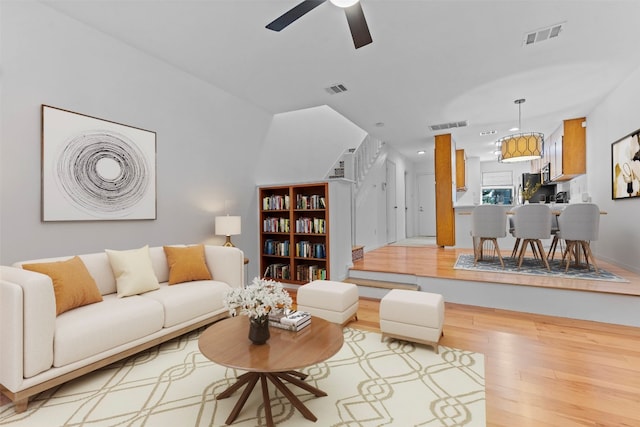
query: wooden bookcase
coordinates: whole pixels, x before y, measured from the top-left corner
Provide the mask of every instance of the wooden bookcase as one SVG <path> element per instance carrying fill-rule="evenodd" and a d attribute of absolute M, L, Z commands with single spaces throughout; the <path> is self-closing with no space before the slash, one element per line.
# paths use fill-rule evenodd
<path fill-rule="evenodd" d="M 330 279 L 329 210 L 329 200 L 328 183 L 319 183 L 279 186 L 259 187 L 259 223 L 261 252 L 260 257 L 260 273 L 263 278 L 270 278 L 284 283 L 303 284 L 316 279 Z"/>

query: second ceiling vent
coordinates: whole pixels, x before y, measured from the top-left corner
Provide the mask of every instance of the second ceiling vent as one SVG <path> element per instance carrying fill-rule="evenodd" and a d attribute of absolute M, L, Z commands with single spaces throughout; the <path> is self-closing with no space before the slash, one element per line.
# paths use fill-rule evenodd
<path fill-rule="evenodd" d="M 458 121 L 452 122 L 433 125 L 430 125 L 429 128 L 433 131 L 437 131 L 449 129 L 453 128 L 457 128 L 464 127 L 468 126 L 468 121 L 464 120 L 465 121 Z"/>
<path fill-rule="evenodd" d="M 554 25 L 533 31 L 525 33 L 523 42 L 523 46 L 526 46 L 538 43 L 547 40 L 553 39 L 558 37 L 563 30 L 563 28 L 566 22 L 562 22 Z"/>
<path fill-rule="evenodd" d="M 333 95 L 336 94 L 342 93 L 347 91 L 347 88 L 343 85 L 345 84 L 336 84 L 326 88 L 325 89 L 328 93 Z"/>

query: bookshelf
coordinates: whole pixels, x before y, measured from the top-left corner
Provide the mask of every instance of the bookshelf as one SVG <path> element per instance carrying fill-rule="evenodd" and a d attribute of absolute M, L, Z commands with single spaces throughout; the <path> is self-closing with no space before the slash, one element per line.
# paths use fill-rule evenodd
<path fill-rule="evenodd" d="M 264 277 L 287 283 L 303 284 L 313 280 L 330 278 L 329 211 L 329 191 L 327 182 L 306 184 L 258 187 L 260 212 L 259 219 L 260 241 L 260 274 Z"/>

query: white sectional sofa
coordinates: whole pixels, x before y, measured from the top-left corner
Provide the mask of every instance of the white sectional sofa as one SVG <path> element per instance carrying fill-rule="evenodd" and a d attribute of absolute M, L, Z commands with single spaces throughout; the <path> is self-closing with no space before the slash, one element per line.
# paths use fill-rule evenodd
<path fill-rule="evenodd" d="M 244 255 L 240 249 L 217 246 L 203 246 L 205 262 L 211 276 L 211 280 L 195 280 L 191 278 L 181 283 L 169 285 L 170 265 L 163 247 L 147 248 L 153 271 L 158 282 L 157 289 L 128 296 L 119 295 L 119 282 L 114 274 L 112 260 L 107 252 L 79 255 L 98 288 L 103 301 L 88 304 L 57 314 L 53 282 L 50 276 L 21 268 L 25 264 L 66 261 L 74 257 L 63 257 L 20 262 L 12 266 L 0 266 L 0 391 L 13 401 L 16 412 L 26 411 L 29 397 L 133 354 L 228 316 L 228 312 L 223 305 L 223 297 L 230 288 L 244 286 Z"/>

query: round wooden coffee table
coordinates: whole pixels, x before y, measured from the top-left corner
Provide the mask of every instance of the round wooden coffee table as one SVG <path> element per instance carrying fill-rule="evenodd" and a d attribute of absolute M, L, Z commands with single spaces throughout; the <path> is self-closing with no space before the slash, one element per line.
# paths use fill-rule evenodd
<path fill-rule="evenodd" d="M 239 414 L 259 379 L 261 384 L 267 426 L 274 426 L 272 416 L 267 381 L 272 382 L 275 386 L 305 418 L 314 421 L 318 420 L 313 413 L 299 400 L 283 381 L 294 385 L 310 392 L 318 397 L 327 395 L 325 392 L 304 382 L 306 375 L 296 370 L 319 363 L 329 358 L 338 352 L 342 346 L 344 340 L 341 326 L 329 322 L 317 317 L 313 317 L 309 326 L 298 332 L 291 331 L 270 327 L 270 339 L 263 345 L 253 345 L 248 338 L 249 320 L 248 316 L 238 316 L 222 320 L 207 328 L 199 338 L 199 348 L 203 355 L 215 363 L 231 368 L 248 371 L 238 377 L 236 382 L 218 395 L 215 399 L 224 399 L 246 385 L 243 392 L 226 421 L 227 425 L 231 424 Z"/>

